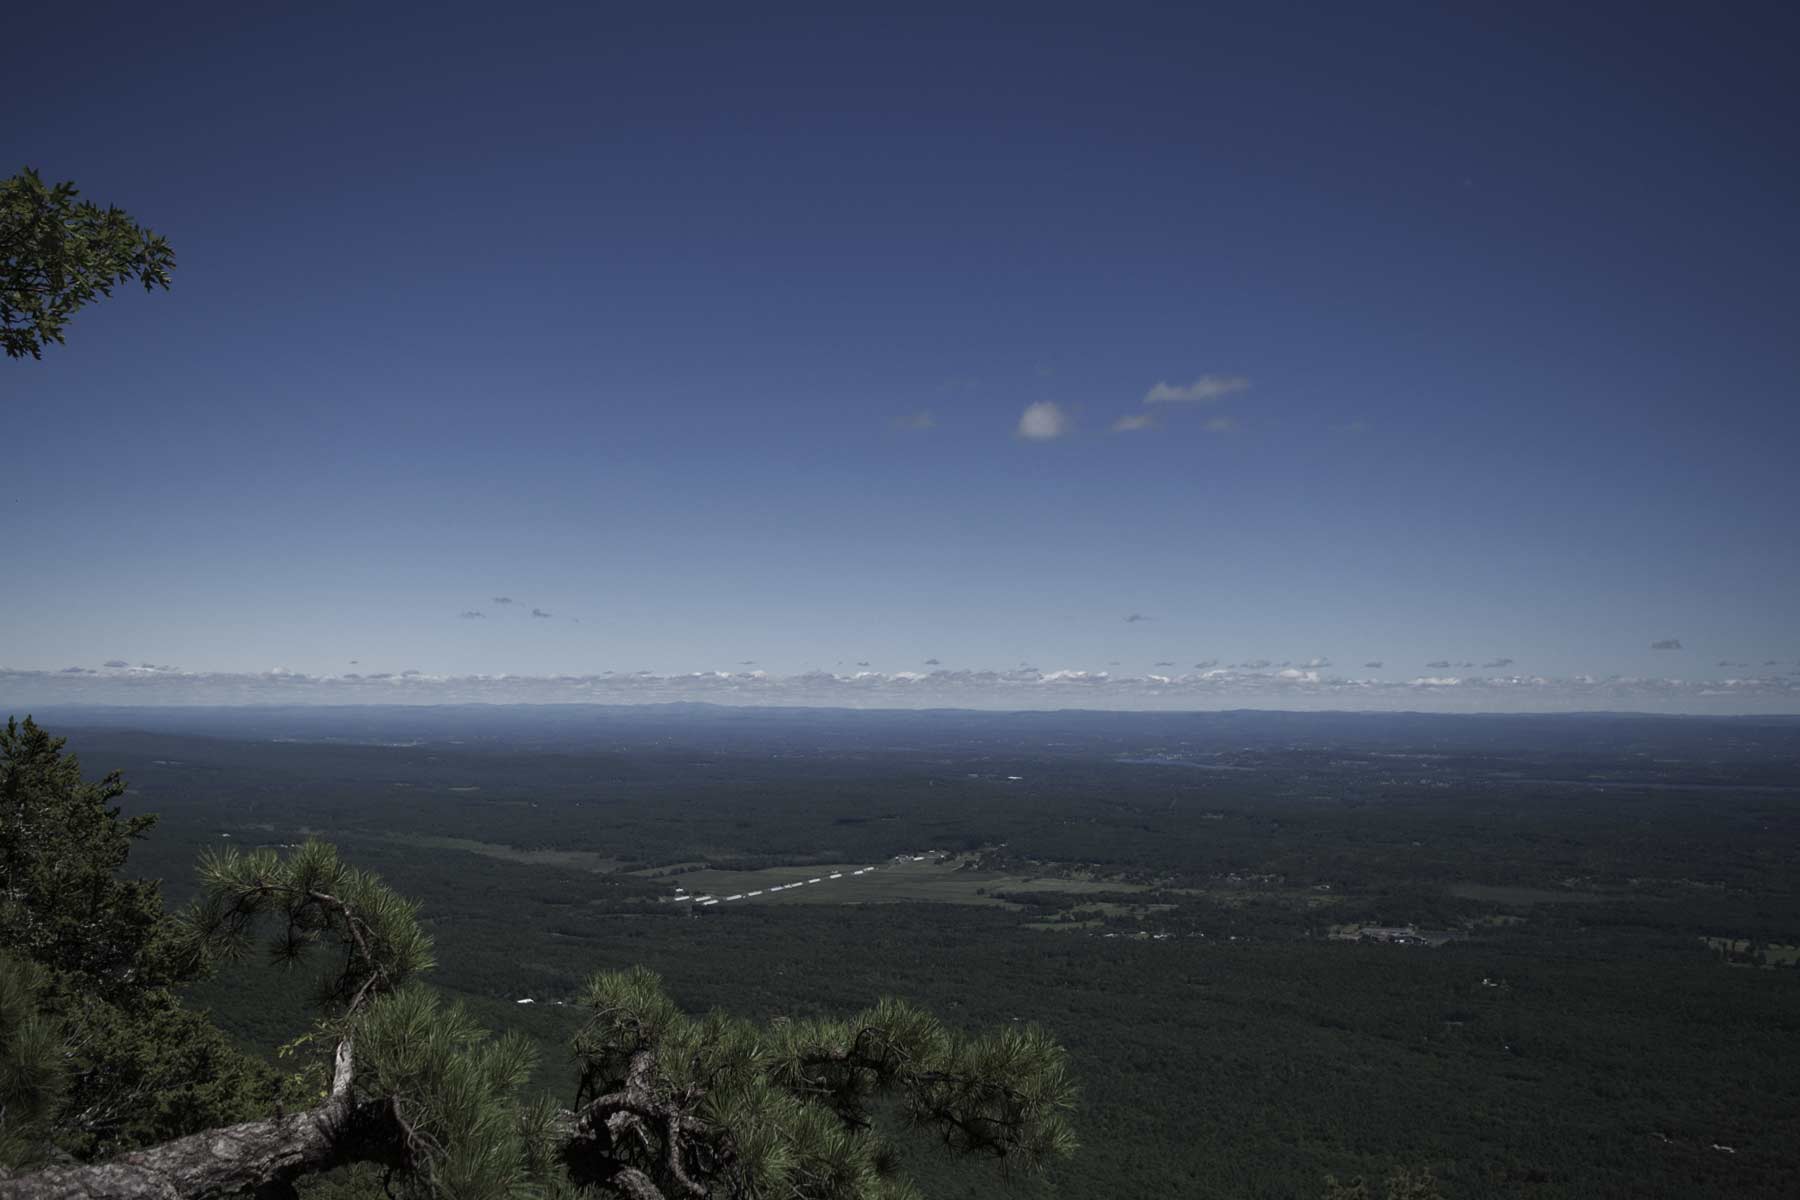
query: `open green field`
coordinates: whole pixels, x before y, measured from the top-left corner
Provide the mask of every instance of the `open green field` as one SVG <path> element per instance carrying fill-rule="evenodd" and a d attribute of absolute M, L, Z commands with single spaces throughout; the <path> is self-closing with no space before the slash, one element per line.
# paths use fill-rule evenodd
<path fill-rule="evenodd" d="M 941 863 L 934 861 L 775 867 L 756 871 L 699 870 L 667 877 L 667 882 L 693 896 L 715 896 L 724 904 L 848 904 L 924 902 L 1020 907 L 1000 897 L 1007 892 L 1050 892 L 1070 894 L 1138 892 L 1150 889 L 1123 883 L 973 870 L 962 865 L 964 859 Z M 869 866 L 865 875 L 853 873 Z"/>
<path fill-rule="evenodd" d="M 385 835 L 383 839 L 424 849 L 463 851 L 503 861 L 523 864 L 563 867 L 602 873 L 614 872 L 628 865 L 623 860 L 587 851 L 552 849 L 524 849 L 504 844 L 465 838 L 412 833 L 393 833 Z"/>

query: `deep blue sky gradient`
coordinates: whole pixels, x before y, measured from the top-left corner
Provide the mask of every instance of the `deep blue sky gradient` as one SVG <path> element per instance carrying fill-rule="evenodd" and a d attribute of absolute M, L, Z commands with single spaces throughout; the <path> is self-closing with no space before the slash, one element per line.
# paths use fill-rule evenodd
<path fill-rule="evenodd" d="M 127 292 L 81 315 L 43 361 L 0 363 L 12 538 L 0 578 L 0 666 L 41 672 L 117 659 L 207 672 L 663 673 L 756 667 L 773 672 L 1041 667 L 1131 673 L 1329 657 L 1334 672 L 1396 682 L 1505 658 L 1527 675 L 1665 677 L 1788 676 L 1800 655 L 1796 274 L 1800 18 L 1792 5 L 1245 5 L 856 11 L 860 6 L 652 9 L 480 4 L 404 16 L 362 6 L 45 8 L 11 50 L 0 170 L 29 165 L 126 208 L 172 240 L 180 262 L 170 294 Z M 1152 385 L 1241 376 L 1250 386 L 1205 405 L 1145 405 Z M 1055 440 L 1015 436 L 1026 405 L 1055 403 L 1070 427 Z M 1148 412 L 1156 428 L 1111 433 L 1119 417 Z"/>

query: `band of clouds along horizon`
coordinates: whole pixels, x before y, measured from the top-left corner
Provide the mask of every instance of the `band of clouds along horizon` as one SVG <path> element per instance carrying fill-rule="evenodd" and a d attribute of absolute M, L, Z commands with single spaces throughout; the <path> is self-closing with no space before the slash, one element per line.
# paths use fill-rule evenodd
<path fill-rule="evenodd" d="M 0 667 L 0 699 L 10 704 L 431 703 L 643 703 L 702 702 L 757 705 L 884 708 L 954 707 L 1011 710 L 1066 708 L 1173 710 L 1227 707 L 1417 711 L 1422 703 L 1442 711 L 1581 711 L 1609 705 L 1639 711 L 1791 714 L 1800 702 L 1800 664 L 1782 673 L 1701 681 L 1648 676 L 1424 675 L 1392 680 L 1330 674 L 1330 659 L 1321 657 L 1294 664 L 1257 659 L 1226 665 L 1204 659 L 1187 672 L 1159 671 L 1137 674 L 1071 669 L 1045 671 L 1030 665 L 1003 671 L 946 668 L 934 657 L 923 671 L 875 671 L 863 660 L 853 672 L 813 670 L 783 676 L 756 669 L 661 673 L 648 670 L 548 675 L 433 674 L 418 670 L 318 675 L 275 668 L 264 672 L 187 672 L 171 665 L 108 660 L 102 669 L 72 666 L 56 672 Z"/>

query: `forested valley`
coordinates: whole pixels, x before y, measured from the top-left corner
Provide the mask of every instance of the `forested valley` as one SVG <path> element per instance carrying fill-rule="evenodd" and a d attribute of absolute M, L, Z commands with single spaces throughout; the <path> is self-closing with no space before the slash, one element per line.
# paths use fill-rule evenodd
<path fill-rule="evenodd" d="M 927 1196 L 1315 1196 L 1418 1171 L 1441 1196 L 1789 1196 L 1800 1173 L 1799 1005 L 1800 721 L 1612 717 L 863 713 L 670 707 L 79 711 L 37 714 L 81 759 L 87 773 L 124 772 L 123 813 L 159 819 L 130 849 L 129 875 L 159 881 L 171 909 L 200 894 L 196 863 L 225 849 L 293 854 L 316 838 L 411 901 L 437 950 L 431 982 L 489 1030 L 517 1032 L 537 1052 L 524 1091 L 575 1100 L 569 1042 L 582 1026 L 584 983 L 594 971 L 649 967 L 680 1011 L 757 1021 L 831 1019 L 892 995 L 918 1004 L 955 1030 L 1037 1026 L 1067 1050 L 1078 1151 L 1009 1182 L 934 1153 L 928 1136 L 900 1134 L 896 1150 Z M 183 1000 L 252 1056 L 293 1072 L 292 1043 L 311 1028 L 316 967 L 269 968 L 254 957 L 185 986 Z M 342 1170 L 301 1185 L 355 1193 L 379 1182 Z"/>

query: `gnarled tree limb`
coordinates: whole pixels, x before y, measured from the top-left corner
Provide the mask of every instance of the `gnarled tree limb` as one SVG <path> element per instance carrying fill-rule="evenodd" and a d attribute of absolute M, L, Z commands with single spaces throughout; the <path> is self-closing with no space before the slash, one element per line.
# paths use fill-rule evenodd
<path fill-rule="evenodd" d="M 387 1161 L 395 1152 L 396 1140 L 386 1101 L 352 1102 L 352 1043 L 346 1039 L 336 1047 L 332 1088 L 325 1102 L 305 1112 L 253 1121 L 197 1134 L 122 1156 L 104 1164 L 51 1168 L 14 1178 L 0 1178 L 0 1200 L 213 1200 L 291 1181 L 303 1175 L 356 1161 Z"/>

